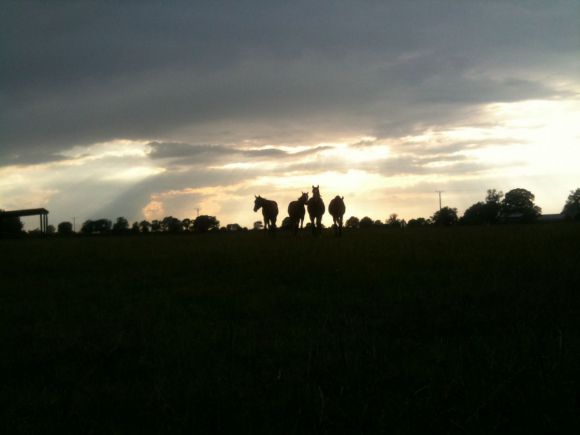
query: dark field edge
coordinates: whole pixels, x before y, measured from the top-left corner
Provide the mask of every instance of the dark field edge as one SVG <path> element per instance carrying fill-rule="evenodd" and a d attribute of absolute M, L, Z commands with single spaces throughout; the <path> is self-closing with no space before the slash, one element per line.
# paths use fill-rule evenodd
<path fill-rule="evenodd" d="M 29 433 L 352 433 L 569 433 L 580 426 L 580 225 L 550 225 L 345 232 L 343 237 L 278 234 L 274 237 L 259 233 L 194 236 L 104 237 L 0 241 L 0 433 Z"/>

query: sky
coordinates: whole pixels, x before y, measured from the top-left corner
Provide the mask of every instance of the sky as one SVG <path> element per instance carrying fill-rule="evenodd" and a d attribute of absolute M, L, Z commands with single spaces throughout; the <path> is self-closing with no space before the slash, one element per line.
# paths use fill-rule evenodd
<path fill-rule="evenodd" d="M 253 212 L 254 194 L 278 201 L 281 219 L 286 216 L 287 204 L 317 184 L 326 203 L 336 195 L 345 196 L 346 215 L 385 220 L 393 212 L 403 218 L 430 217 L 438 208 L 437 191 L 442 191 L 443 205 L 457 208 L 460 216 L 469 205 L 484 199 L 487 189 L 525 188 L 533 192 L 544 213 L 560 213 L 570 190 L 580 187 L 580 6 L 579 0 L 532 0 L 250 1 L 68 1 L 40 2 L 3 0 L 0 15 L 0 209 L 48 208 L 50 223 L 123 216 L 132 221 L 167 217 L 192 218 L 198 214 L 216 215 L 222 225 L 237 223 L 249 227 L 262 216 Z M 38 225 L 35 219 L 26 223 L 30 229 Z M 322 222 L 332 222 L 327 213 Z"/>

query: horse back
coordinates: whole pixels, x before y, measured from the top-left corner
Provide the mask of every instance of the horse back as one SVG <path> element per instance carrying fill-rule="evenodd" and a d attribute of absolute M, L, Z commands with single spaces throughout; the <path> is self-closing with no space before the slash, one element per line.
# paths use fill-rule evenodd
<path fill-rule="evenodd" d="M 335 198 L 335 199 L 331 200 L 330 204 L 329 205 L 329 213 L 334 216 L 340 216 L 344 214 L 345 212 L 345 207 L 344 202 Z"/>

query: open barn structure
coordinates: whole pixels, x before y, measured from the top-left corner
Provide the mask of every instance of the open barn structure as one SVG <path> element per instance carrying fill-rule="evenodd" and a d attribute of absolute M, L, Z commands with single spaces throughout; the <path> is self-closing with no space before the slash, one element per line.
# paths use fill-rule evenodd
<path fill-rule="evenodd" d="M 40 230 L 42 234 L 46 234 L 48 226 L 48 218 L 49 210 L 42 208 L 38 208 L 34 209 L 29 209 L 6 211 L 0 211 L 0 220 L 6 218 L 34 216 L 39 216 L 40 222 Z"/>

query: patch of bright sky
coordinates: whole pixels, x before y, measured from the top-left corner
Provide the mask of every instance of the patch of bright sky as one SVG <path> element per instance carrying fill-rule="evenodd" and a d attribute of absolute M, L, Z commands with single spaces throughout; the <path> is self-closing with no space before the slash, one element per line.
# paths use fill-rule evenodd
<path fill-rule="evenodd" d="M 97 143 L 87 146 L 76 146 L 66 151 L 59 153 L 66 158 L 72 163 L 81 164 L 87 161 L 101 159 L 107 157 L 146 157 L 151 147 L 147 145 L 149 141 L 144 141 L 122 140 L 120 139 L 107 142 Z"/>
<path fill-rule="evenodd" d="M 492 145 L 482 148 L 462 150 L 463 155 L 476 157 L 480 162 L 493 164 L 521 162 L 520 168 L 512 168 L 518 173 L 524 171 L 528 174 L 542 174 L 567 172 L 577 174 L 580 160 L 580 101 L 534 101 L 494 104 L 488 107 L 491 118 L 497 120 L 498 126 L 486 129 L 480 134 L 491 135 L 496 133 L 499 138 L 501 134 L 512 137 L 520 143 L 507 146 L 503 145 Z"/>

